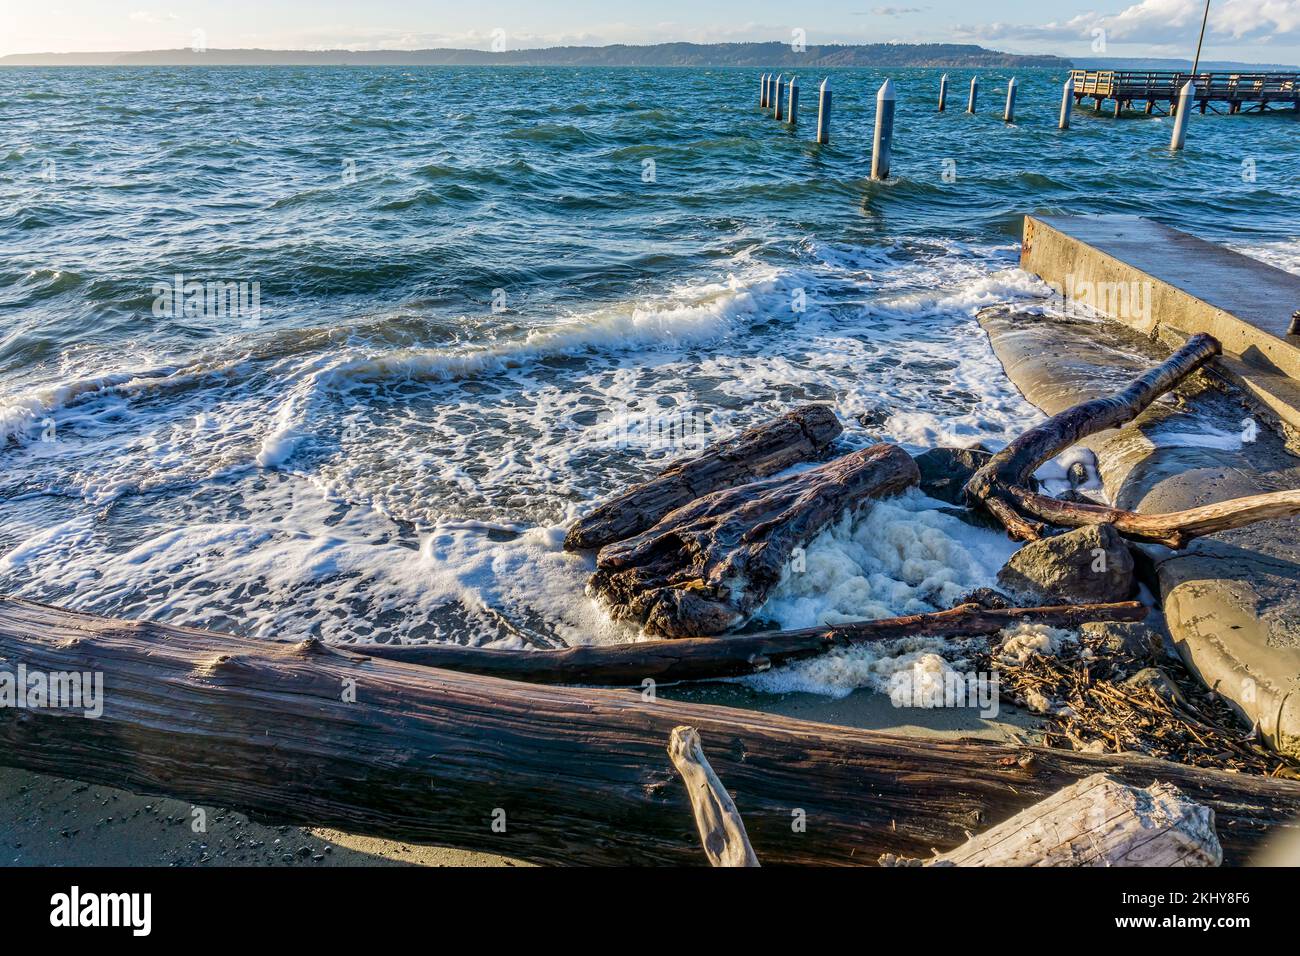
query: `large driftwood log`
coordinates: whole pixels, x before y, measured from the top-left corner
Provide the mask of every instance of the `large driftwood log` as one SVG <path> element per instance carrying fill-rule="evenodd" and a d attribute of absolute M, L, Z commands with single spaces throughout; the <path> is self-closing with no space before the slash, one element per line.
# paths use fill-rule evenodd
<path fill-rule="evenodd" d="M 578 519 L 567 532 L 564 547 L 569 550 L 594 550 L 645 531 L 671 511 L 709 493 L 772 475 L 798 463 L 816 459 L 843 430 L 831 407 L 812 403 L 749 429 L 730 441 L 710 446 L 698 455 L 674 464 L 653 479 L 633 487 Z"/>
<path fill-rule="evenodd" d="M 1141 621 L 1150 610 L 1139 602 L 1108 604 L 1029 608 L 987 609 L 973 603 L 939 612 L 783 631 L 708 638 L 693 638 L 536 650 L 487 649 L 447 644 L 375 644 L 349 645 L 349 649 L 369 656 L 535 683 L 639 686 L 650 680 L 658 683 L 725 678 L 761 672 L 778 665 L 851 645 L 913 637 L 952 637 L 989 635 L 1024 622 L 1071 629 L 1092 621 Z"/>
<path fill-rule="evenodd" d="M 1156 514 L 1142 514 L 1109 506 L 1060 500 L 1032 491 L 1032 474 L 1044 463 L 1087 436 L 1130 422 L 1154 401 L 1221 352 L 1217 339 L 1198 333 L 1167 360 L 1130 383 L 1118 394 L 1075 405 L 1022 434 L 974 474 L 964 489 L 968 502 L 983 506 L 1001 522 L 1014 539 L 1035 540 L 1043 535 L 1047 524 L 1068 527 L 1111 523 L 1123 536 L 1182 549 L 1191 538 L 1228 530 L 1262 520 L 1300 514 L 1300 489 L 1244 497 L 1179 512 Z"/>
<path fill-rule="evenodd" d="M 693 727 L 679 726 L 672 731 L 667 749 L 672 762 L 685 784 L 703 848 L 710 863 L 715 867 L 758 867 L 759 863 L 750 843 L 741 817 L 734 802 L 713 770 L 702 750 L 698 733 Z"/>
<path fill-rule="evenodd" d="M 746 829 L 755 852 L 767 864 L 848 864 L 873 862 L 884 852 L 918 856 L 964 843 L 966 831 L 993 825 L 1079 779 L 1103 770 L 1134 786 L 1165 780 L 1215 811 L 1227 862 L 1245 862 L 1268 834 L 1291 829 L 1300 815 L 1300 783 L 1202 770 L 1145 758 L 1080 754 L 969 741 L 918 740 L 721 707 L 653 700 L 625 691 L 534 686 L 351 655 L 316 643 L 278 644 L 184 628 L 107 619 L 15 600 L 0 601 L 0 673 L 92 672 L 104 674 L 103 716 L 91 720 L 69 710 L 0 708 L 0 764 L 243 811 L 263 819 L 499 853 L 544 863 L 702 863 L 688 803 L 663 747 L 673 728 L 686 723 L 710 740 L 710 762 L 744 808 Z M 792 832 L 796 812 L 806 820 L 805 832 Z"/>
<path fill-rule="evenodd" d="M 963 492 L 972 504 L 981 505 L 1000 520 L 1014 539 L 1037 540 L 1045 530 L 1042 525 L 1024 518 L 1016 509 L 1009 489 L 1030 489 L 1032 475 L 1042 464 L 1092 434 L 1122 425 L 1132 420 L 1158 398 L 1222 351 L 1219 342 L 1210 335 L 1197 334 L 1167 360 L 1131 382 L 1117 394 L 1077 404 L 1027 431 L 997 453 L 971 477 Z"/>
<path fill-rule="evenodd" d="M 902 859 L 887 853 L 880 862 L 885 865 L 988 867 L 1002 866 L 1171 867 L 1219 866 L 1223 858 L 1212 809 L 1187 799 L 1174 785 L 1158 782 L 1145 789 L 1130 787 L 1099 772 L 1061 791 L 954 849 L 924 861 Z"/>
<path fill-rule="evenodd" d="M 848 510 L 858 510 L 871 500 L 900 492 L 920 481 L 915 461 L 898 446 L 879 444 L 796 474 L 763 480 L 710 494 L 672 512 L 640 535 L 607 546 L 600 551 L 587 592 L 607 603 L 614 618 L 639 621 L 650 635 L 688 637 L 721 633 L 746 621 L 780 580 L 795 548 L 807 545 L 817 533 Z"/>

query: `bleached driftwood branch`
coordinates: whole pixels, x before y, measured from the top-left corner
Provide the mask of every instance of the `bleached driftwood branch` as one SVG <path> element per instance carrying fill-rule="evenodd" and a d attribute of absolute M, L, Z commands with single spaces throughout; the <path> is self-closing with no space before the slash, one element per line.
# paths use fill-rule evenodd
<path fill-rule="evenodd" d="M 731 797 L 723 786 L 703 753 L 698 732 L 692 726 L 677 726 L 671 733 L 667 749 L 673 764 L 685 784 L 704 852 L 714 867 L 758 867 L 759 863 L 750 843 L 741 817 Z"/>

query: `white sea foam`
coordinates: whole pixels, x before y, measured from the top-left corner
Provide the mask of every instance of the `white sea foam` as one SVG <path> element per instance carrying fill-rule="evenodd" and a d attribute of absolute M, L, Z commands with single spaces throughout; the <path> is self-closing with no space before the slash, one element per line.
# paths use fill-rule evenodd
<path fill-rule="evenodd" d="M 594 501 L 658 469 L 685 449 L 641 444 L 648 415 L 688 416 L 711 442 L 803 400 L 829 401 L 845 423 L 846 448 L 888 438 L 917 449 L 937 442 L 999 444 L 1038 414 L 1006 380 L 973 316 L 978 307 L 1000 300 L 1031 301 L 1041 292 L 1005 253 L 891 246 L 858 257 L 825 248 L 803 267 L 775 269 L 739 260 L 727 280 L 676 289 L 658 299 L 608 305 L 528 328 L 466 323 L 484 335 L 417 348 L 419 328 L 275 332 L 210 347 L 202 356 L 178 357 L 72 377 L 7 404 L 21 427 L 37 414 L 54 417 L 59 439 L 51 444 L 28 440 L 8 449 L 0 494 L 7 497 L 0 588 L 102 611 L 229 627 L 277 637 L 311 631 L 333 640 L 467 640 L 518 643 L 632 640 L 629 629 L 613 625 L 583 594 L 591 560 L 563 553 L 558 528 Z M 880 504 L 856 524 L 841 522 L 808 550 L 808 572 L 783 583 L 762 613 L 787 626 L 933 609 L 990 580 L 1007 553 L 1002 537 L 968 527 L 917 495 Z M 69 516 L 53 523 L 41 509 L 51 492 L 67 503 Z M 827 676 L 824 688 L 854 683 Z"/>
<path fill-rule="evenodd" d="M 1284 241 L 1238 245 L 1230 247 L 1242 253 L 1294 274 L 1300 275 L 1300 236 Z"/>
<path fill-rule="evenodd" d="M 1016 549 L 1004 534 L 972 526 L 941 510 L 942 504 L 915 491 L 876 503 L 857 520 L 846 517 L 820 534 L 805 551 L 805 571 L 787 573 L 760 612 L 784 629 L 933 611 L 952 606 L 961 596 L 976 588 L 994 585 L 996 572 Z"/>
<path fill-rule="evenodd" d="M 30 535 L 0 556 L 0 573 L 29 583 L 38 579 L 45 589 L 71 592 L 76 607 L 118 614 L 124 609 L 155 619 L 219 626 L 236 620 L 241 631 L 275 640 L 311 632 L 332 641 L 461 639 L 493 646 L 523 646 L 534 636 L 576 642 L 628 640 L 635 635 L 609 621 L 582 593 L 592 562 L 562 551 L 563 529 L 539 528 L 516 534 L 465 525 L 438 526 L 420 537 L 418 549 L 403 543 L 389 521 L 365 507 L 343 507 L 342 516 L 310 488 L 289 477 L 258 498 L 257 513 L 170 524 L 165 514 L 136 531 L 129 542 L 110 542 L 97 531 L 93 515 L 79 516 Z"/>
<path fill-rule="evenodd" d="M 995 585 L 996 572 L 1016 548 L 1002 533 L 972 526 L 938 509 L 943 505 L 915 491 L 876 503 L 858 520 L 844 519 L 818 536 L 805 552 L 805 571 L 788 573 L 760 612 L 785 629 L 934 611 L 947 608 L 972 589 Z M 750 686 L 769 693 L 807 692 L 839 697 L 861 687 L 889 693 L 890 681 L 899 670 L 934 668 L 933 656 L 954 646 L 948 639 L 912 638 L 899 641 L 860 645 L 780 667 L 743 680 Z"/>

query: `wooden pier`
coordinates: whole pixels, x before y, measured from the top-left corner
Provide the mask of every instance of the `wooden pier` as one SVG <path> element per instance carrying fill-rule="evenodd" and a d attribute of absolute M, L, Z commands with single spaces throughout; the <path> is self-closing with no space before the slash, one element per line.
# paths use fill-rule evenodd
<path fill-rule="evenodd" d="M 1117 116 L 1137 102 L 1144 102 L 1146 114 L 1174 114 L 1179 92 L 1188 81 L 1194 81 L 1193 99 L 1203 114 L 1208 111 L 1218 113 L 1265 112 L 1281 106 L 1300 112 L 1300 72 L 1271 72 L 1249 73 L 1149 71 L 1073 70 L 1072 75 L 1074 101 L 1080 106 L 1085 98 L 1093 98 L 1096 112 L 1100 112 L 1108 99 L 1113 102 L 1113 113 Z M 1223 104 L 1226 108 L 1219 108 L 1214 104 Z"/>

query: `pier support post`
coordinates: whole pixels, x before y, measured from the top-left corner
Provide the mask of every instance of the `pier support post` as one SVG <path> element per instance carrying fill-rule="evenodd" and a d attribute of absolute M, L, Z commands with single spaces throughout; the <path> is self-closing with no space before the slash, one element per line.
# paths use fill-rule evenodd
<path fill-rule="evenodd" d="M 887 179 L 890 171 L 892 138 L 894 123 L 895 97 L 892 82 L 887 77 L 878 92 L 876 100 L 876 112 L 872 154 L 871 179 L 879 181 Z"/>
<path fill-rule="evenodd" d="M 797 114 L 799 94 L 797 76 L 791 78 L 788 88 L 788 99 L 786 115 L 786 122 L 792 127 L 796 126 L 797 122 Z"/>
<path fill-rule="evenodd" d="M 829 76 L 821 83 L 819 93 L 818 116 L 816 135 L 816 142 L 822 144 L 830 143 L 831 91 L 829 85 Z"/>
<path fill-rule="evenodd" d="M 1014 122 L 1015 104 L 1017 88 L 1017 80 L 1013 77 L 1008 81 L 1007 94 L 1004 115 L 1004 122 L 1009 124 Z"/>
<path fill-rule="evenodd" d="M 765 73 L 760 77 L 760 109 L 767 107 L 768 87 L 769 76 Z"/>
<path fill-rule="evenodd" d="M 783 101 L 785 86 L 784 76 L 779 74 L 776 81 L 774 94 L 773 113 L 774 118 L 779 121 L 783 119 Z"/>
<path fill-rule="evenodd" d="M 938 107 L 937 111 L 941 113 L 945 111 L 946 107 L 946 102 L 948 82 L 948 74 L 944 73 L 941 78 L 939 89 Z"/>
<path fill-rule="evenodd" d="M 1170 146 L 1170 150 L 1181 150 L 1184 146 L 1193 92 L 1193 83 L 1189 80 L 1182 88 L 1180 92 Z"/>
<path fill-rule="evenodd" d="M 967 113 L 972 114 L 976 113 L 976 107 L 978 91 L 978 77 L 972 77 L 970 85 Z"/>
<path fill-rule="evenodd" d="M 1070 121 L 1073 102 L 1073 94 L 1074 90 L 1073 77 L 1071 76 L 1064 82 L 1058 126 L 1058 129 L 1064 130 L 1068 130 L 1070 126 Z"/>

